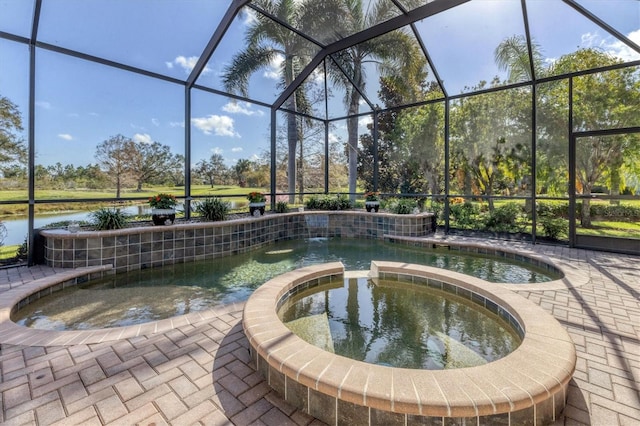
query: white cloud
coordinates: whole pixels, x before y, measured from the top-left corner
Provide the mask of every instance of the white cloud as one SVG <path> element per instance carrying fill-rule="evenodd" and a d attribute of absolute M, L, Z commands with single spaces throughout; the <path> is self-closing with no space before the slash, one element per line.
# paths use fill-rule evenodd
<path fill-rule="evenodd" d="M 197 63 L 200 58 L 196 56 L 186 57 L 181 55 L 176 57 L 172 62 L 165 62 L 168 69 L 173 69 L 175 64 L 180 67 L 184 70 L 186 74 L 189 74 L 193 69 Z M 207 65 L 203 70 L 203 74 L 211 72 L 211 70 Z"/>
<path fill-rule="evenodd" d="M 79 116 L 79 114 L 77 113 L 71 113 L 67 114 L 68 117 L 73 118 L 78 118 Z"/>
<path fill-rule="evenodd" d="M 95 112 L 90 112 L 89 115 L 92 116 L 97 117 L 101 115 Z"/>
<path fill-rule="evenodd" d="M 364 127 L 365 129 L 367 125 L 373 123 L 373 119 L 371 115 L 366 115 L 368 116 L 364 116 L 359 119 L 358 122 L 359 127 Z"/>
<path fill-rule="evenodd" d="M 604 38 L 597 33 L 586 33 L 581 35 L 581 39 L 583 47 L 592 48 L 590 47 L 598 48 L 626 62 L 638 60 L 639 54 L 621 41 L 611 36 Z M 640 45 L 640 28 L 626 35 L 633 42 Z"/>
<path fill-rule="evenodd" d="M 136 133 L 132 138 L 135 142 L 147 144 L 152 144 L 153 140 L 150 135 L 145 133 L 145 134 Z"/>
<path fill-rule="evenodd" d="M 207 135 L 216 134 L 214 135 L 218 136 L 241 137 L 234 129 L 234 121 L 231 117 L 214 115 L 210 115 L 206 117 L 194 118 L 193 117 L 192 122 L 196 128 L 197 128 Z"/>
<path fill-rule="evenodd" d="M 217 154 L 221 155 L 225 152 L 224 151 L 222 148 L 219 147 L 215 147 L 210 150 L 213 154 Z"/>
<path fill-rule="evenodd" d="M 266 78 L 276 80 L 280 79 L 280 72 L 282 64 L 285 59 L 283 55 L 276 55 L 275 57 L 269 65 L 268 69 L 264 72 L 263 76 Z"/>
<path fill-rule="evenodd" d="M 69 134 L 63 133 L 62 134 L 58 134 L 58 137 L 64 140 L 70 141 L 73 140 L 73 136 Z"/>
<path fill-rule="evenodd" d="M 243 148 L 241 147 L 235 147 L 230 150 L 233 152 L 242 152 L 243 150 Z"/>
<path fill-rule="evenodd" d="M 626 62 L 631 61 L 638 60 L 638 53 L 622 42 L 617 40 L 615 42 L 610 44 L 607 49 L 610 53 Z M 640 28 L 628 34 L 627 37 L 633 42 L 638 45 L 640 45 Z"/>
<path fill-rule="evenodd" d="M 247 103 L 249 102 L 232 101 L 223 106 L 222 110 L 231 114 L 243 114 L 249 116 L 257 115 L 259 116 L 263 116 L 264 112 L 260 110 L 251 110 L 253 104 Z"/>
<path fill-rule="evenodd" d="M 153 125 L 157 127 L 160 126 L 160 121 L 156 118 L 152 118 L 151 121 Z"/>
<path fill-rule="evenodd" d="M 242 20 L 243 25 L 247 26 L 251 26 L 259 21 L 257 19 L 256 13 L 255 11 L 249 8 L 242 8 L 240 13 L 240 17 L 244 20 Z"/>
<path fill-rule="evenodd" d="M 597 47 L 600 43 L 601 45 L 603 41 L 598 34 L 599 33 L 595 33 L 587 32 L 589 33 L 582 34 L 581 37 L 581 43 L 583 46 L 590 47 Z"/>
<path fill-rule="evenodd" d="M 170 122 L 169 125 L 171 127 L 180 127 L 184 128 L 184 121 L 180 122 Z"/>
<path fill-rule="evenodd" d="M 330 132 L 328 137 L 330 145 L 332 143 L 341 142 L 341 140 L 339 136 L 332 132 Z"/>
<path fill-rule="evenodd" d="M 37 106 L 44 109 L 51 109 L 51 105 L 50 102 L 44 101 L 36 101 L 35 104 Z"/>
<path fill-rule="evenodd" d="M 318 67 L 311 73 L 310 77 L 310 81 L 317 85 L 324 85 L 324 78 L 325 74 L 324 71 L 325 70 L 320 67 Z"/>

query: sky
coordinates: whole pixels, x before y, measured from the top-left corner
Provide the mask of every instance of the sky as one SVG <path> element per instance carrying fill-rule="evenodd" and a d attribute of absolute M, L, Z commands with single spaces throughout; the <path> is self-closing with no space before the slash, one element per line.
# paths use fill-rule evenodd
<path fill-rule="evenodd" d="M 142 143 L 159 142 L 170 147 L 174 153 L 184 153 L 185 127 L 184 86 L 38 48 L 36 52 L 35 133 L 37 164 L 50 165 L 58 162 L 77 166 L 95 163 L 94 153 L 97 144 L 120 133 Z M 37 41 L 66 48 L 185 81 L 231 1 L 225 0 L 43 0 Z M 450 95 L 458 94 L 482 80 L 490 80 L 497 75 L 504 79 L 505 73 L 497 68 L 493 59 L 493 49 L 506 37 L 524 33 L 520 0 L 474 0 L 468 3 L 417 23 L 417 28 Z M 242 158 L 252 159 L 264 156 L 270 145 L 270 109 L 255 104 L 235 101 L 194 88 L 192 92 L 192 163 L 220 153 L 229 166 Z M 640 56 L 559 0 L 527 0 L 532 38 L 540 45 L 547 64 L 581 47 L 597 47 L 626 60 L 639 60 Z M 27 129 L 29 51 L 27 45 L 0 37 L 0 96 L 5 96 L 19 106 Z M 251 13 L 241 13 L 234 21 L 197 82 L 202 86 L 222 90 L 221 72 L 244 46 L 244 33 L 253 18 Z M 636 0 L 579 0 L 580 4 L 587 8 L 621 33 L 640 44 L 640 2 Z M 29 37 L 33 2 L 29 0 L 0 0 L 0 31 L 21 37 Z M 279 95 L 276 61 L 270 68 L 259 71 L 250 79 L 249 96 L 270 105 Z M 377 96 L 377 70 L 368 64 L 366 94 L 373 103 L 381 104 Z M 330 118 L 345 116 L 341 90 L 336 89 L 330 103 Z M 345 122 L 338 122 L 331 130 L 331 139 L 346 141 Z M 361 131 L 368 120 L 363 117 Z M 364 103 L 361 111 L 368 111 Z"/>

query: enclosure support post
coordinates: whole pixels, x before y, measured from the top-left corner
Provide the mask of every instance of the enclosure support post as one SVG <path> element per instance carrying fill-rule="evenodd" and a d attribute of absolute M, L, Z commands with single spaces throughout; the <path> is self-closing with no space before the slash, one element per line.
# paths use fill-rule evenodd
<path fill-rule="evenodd" d="M 576 218 L 576 214 L 575 210 L 576 206 L 576 150 L 575 137 L 573 131 L 573 76 L 569 80 L 569 89 L 568 98 L 569 96 L 568 121 L 569 151 L 569 171 L 568 169 L 569 183 L 568 187 L 569 197 L 569 247 L 575 247 L 576 237 L 576 226 L 575 222 Z"/>
<path fill-rule="evenodd" d="M 449 215 L 450 213 L 449 199 L 450 187 L 450 175 L 449 171 L 450 165 L 450 146 L 449 142 L 450 136 L 449 128 L 450 120 L 450 101 L 447 97 L 445 100 L 445 108 L 444 151 L 444 192 L 445 196 L 444 201 L 444 212 L 443 210 L 445 227 L 445 233 L 449 233 L 450 223 Z"/>

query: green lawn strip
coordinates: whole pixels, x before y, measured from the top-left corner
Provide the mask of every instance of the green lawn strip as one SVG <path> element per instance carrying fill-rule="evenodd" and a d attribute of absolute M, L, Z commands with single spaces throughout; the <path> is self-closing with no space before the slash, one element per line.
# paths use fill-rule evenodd
<path fill-rule="evenodd" d="M 20 245 L 10 245 L 6 246 L 0 246 L 0 260 L 5 260 L 13 258 L 16 256 L 16 253 Z"/>
<path fill-rule="evenodd" d="M 576 231 L 577 233 L 582 235 L 601 236 L 629 238 L 640 238 L 640 222 L 603 221 L 592 221 L 592 228 L 586 228 L 578 227 Z"/>

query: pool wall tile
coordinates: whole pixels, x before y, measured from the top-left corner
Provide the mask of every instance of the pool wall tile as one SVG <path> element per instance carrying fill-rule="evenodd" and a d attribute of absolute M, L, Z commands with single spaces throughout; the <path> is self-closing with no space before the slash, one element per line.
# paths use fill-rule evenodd
<path fill-rule="evenodd" d="M 335 397 L 332 397 L 309 388 L 309 400 L 308 405 L 309 409 L 308 413 L 312 416 L 321 419 L 328 424 L 336 424 L 336 414 L 337 401 Z"/>
<path fill-rule="evenodd" d="M 444 423 L 443 417 L 433 417 L 414 415 L 407 415 L 407 426 L 442 426 Z"/>
<path fill-rule="evenodd" d="M 116 262 L 115 266 L 118 272 L 138 269 L 170 263 L 178 263 L 200 259 L 226 257 L 279 241 L 313 237 L 331 237 L 373 239 L 382 239 L 390 236 L 405 237 L 423 237 L 434 233 L 432 214 L 426 213 L 415 215 L 396 215 L 385 213 L 370 214 L 358 211 L 319 212 L 309 211 L 217 222 L 206 222 L 158 226 L 147 226 L 107 231 L 83 231 L 73 234 L 65 230 L 42 230 L 41 234 L 45 240 L 45 263 L 53 267 L 81 267 L 102 264 L 122 256 L 148 252 L 154 253 L 151 259 L 142 255 L 137 263 L 135 258 L 129 257 L 127 261 Z"/>

